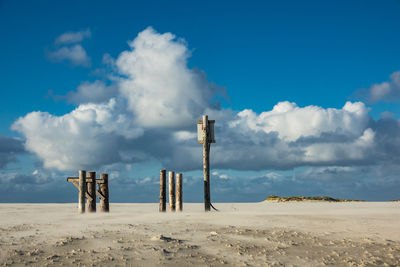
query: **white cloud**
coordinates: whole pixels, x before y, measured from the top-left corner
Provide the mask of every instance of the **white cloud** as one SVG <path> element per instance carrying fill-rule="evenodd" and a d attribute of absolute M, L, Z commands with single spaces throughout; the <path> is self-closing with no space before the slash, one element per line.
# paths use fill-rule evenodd
<path fill-rule="evenodd" d="M 66 170 L 70 170 L 103 164 L 110 164 L 122 161 L 130 162 L 149 157 L 163 157 L 173 144 L 166 144 L 165 151 L 151 151 L 157 143 L 149 138 L 159 137 L 161 142 L 168 142 L 164 138 L 172 140 L 171 132 L 163 132 L 163 128 L 180 128 L 183 132 L 177 133 L 176 138 L 191 138 L 184 130 L 190 127 L 206 110 L 216 113 L 219 111 L 210 102 L 217 92 L 219 88 L 207 82 L 205 76 L 202 72 L 190 69 L 186 66 L 186 60 L 189 55 L 187 47 L 182 40 L 175 40 L 171 33 L 160 34 L 149 28 L 138 35 L 136 39 L 130 43 L 131 50 L 121 53 L 116 62 L 117 69 L 123 76 L 114 84 L 119 88 L 114 99 L 105 104 L 97 104 L 92 102 L 104 102 L 111 90 L 102 82 L 85 83 L 78 88 L 77 92 L 70 93 L 67 97 L 78 103 L 90 101 L 90 103 L 82 104 L 72 112 L 60 117 L 41 112 L 33 112 L 20 119 L 13 125 L 13 129 L 18 130 L 27 138 L 26 145 L 28 150 L 35 153 L 43 160 L 45 167 Z M 142 127 L 149 127 L 153 128 L 136 143 L 129 140 L 144 134 Z M 106 116 L 107 120 L 99 121 L 99 116 Z"/>
<path fill-rule="evenodd" d="M 385 112 L 381 112 L 381 118 L 385 119 L 389 119 L 394 117 L 395 115 L 395 113 L 387 111 L 383 111 Z"/>
<path fill-rule="evenodd" d="M 196 140 L 197 142 L 197 134 L 196 132 L 184 131 L 176 131 L 175 133 L 174 131 L 174 136 L 177 141 L 184 141 L 189 140 L 191 141 Z"/>
<path fill-rule="evenodd" d="M 229 179 L 229 176 L 226 174 L 222 174 L 216 171 L 215 171 L 211 173 L 213 174 L 212 175 L 216 177 L 216 178 L 223 179 Z"/>
<path fill-rule="evenodd" d="M 4 135 L 0 135 L 0 169 L 2 169 L 12 162 L 16 162 L 17 160 L 16 155 L 26 153 L 25 148 L 24 150 L 23 140 L 22 140 L 18 138 L 5 136 Z"/>
<path fill-rule="evenodd" d="M 400 94 L 400 71 L 395 71 L 390 76 L 390 80 L 380 83 L 374 84 L 369 88 L 362 88 L 356 91 L 355 94 L 358 97 L 370 103 L 375 103 L 381 101 L 391 102 L 399 100 Z"/>
<path fill-rule="evenodd" d="M 64 46 L 55 50 L 56 51 L 50 51 L 48 55 L 50 59 L 61 62 L 62 61 L 69 61 L 73 64 L 75 65 L 90 66 L 90 59 L 87 55 L 86 51 L 85 50 L 80 44 L 75 44 L 77 45 L 69 46 Z"/>
<path fill-rule="evenodd" d="M 105 164 L 109 164 L 124 160 L 123 156 L 124 148 L 120 142 L 120 138 L 129 139 L 135 138 L 143 134 L 143 130 L 132 124 L 132 119 L 127 115 L 120 111 L 120 104 L 115 99 L 111 99 L 107 104 L 89 104 L 81 105 L 70 113 L 63 116 L 55 116 L 45 112 L 33 112 L 28 114 L 24 117 L 20 118 L 13 124 L 12 129 L 16 130 L 24 134 L 26 141 L 26 149 L 37 154 L 39 158 L 43 160 L 44 167 L 49 168 L 55 168 L 61 170 L 71 170 L 84 169 Z"/>
<path fill-rule="evenodd" d="M 189 53 L 186 44 L 169 33 L 160 34 L 147 27 L 130 45 L 131 49 L 122 53 L 117 59 L 115 65 L 117 71 L 123 75 L 112 86 L 106 86 L 105 82 L 97 81 L 92 83 L 86 82 L 80 85 L 76 92 L 71 92 L 65 97 L 70 101 L 80 104 L 74 111 L 63 116 L 54 116 L 45 112 L 31 112 L 13 124 L 13 128 L 26 136 L 26 149 L 37 154 L 43 161 L 45 167 L 63 170 L 71 170 L 120 162 L 133 162 L 154 157 L 162 160 L 168 156 L 166 151 L 172 151 L 174 138 L 180 141 L 187 140 L 194 136 L 186 130 L 206 111 L 216 115 L 219 111 L 217 106 L 211 103 L 220 88 L 208 82 L 201 71 L 188 68 L 186 63 Z M 55 52 L 54 57 L 60 59 L 69 58 L 78 64 L 79 58 L 69 56 L 69 47 L 65 46 L 59 49 L 60 53 Z M 165 143 L 161 149 L 156 149 L 155 145 Z M 145 128 L 151 128 L 144 136 Z M 178 129 L 175 135 L 171 128 Z M 160 139 L 158 143 L 153 138 Z M 138 141 L 131 141 L 139 137 Z"/>
<path fill-rule="evenodd" d="M 372 120 L 368 114 L 368 110 L 363 103 L 346 103 L 342 109 L 324 108 L 313 106 L 299 107 L 293 103 L 283 102 L 277 104 L 272 110 L 257 114 L 250 110 L 244 110 L 231 119 L 223 120 L 216 123 L 216 136 L 217 142 L 211 149 L 212 166 L 221 169 L 261 170 L 266 169 L 290 169 L 298 166 L 313 165 L 346 165 L 371 163 L 371 159 L 376 159 L 372 152 L 378 145 L 375 139 L 375 131 L 370 124 Z M 198 168 L 201 157 L 200 147 L 194 141 L 192 146 L 182 142 L 177 148 L 171 159 L 170 165 L 191 169 Z"/>
<path fill-rule="evenodd" d="M 318 162 L 321 164 L 325 163 L 331 166 L 332 161 L 336 161 L 341 160 L 349 162 L 358 160 L 363 161 L 369 153 L 370 150 L 374 148 L 374 137 L 375 133 L 369 128 L 364 131 L 362 135 L 358 137 L 353 141 L 349 143 L 345 142 L 333 142 L 325 143 L 325 142 L 310 144 L 309 146 L 305 146 L 305 154 L 304 161 L 312 164 Z"/>
<path fill-rule="evenodd" d="M 2 185 L 8 189 L 14 188 L 15 189 L 24 190 L 28 189 L 32 185 L 44 185 L 47 183 L 51 182 L 53 179 L 52 175 L 48 173 L 35 171 L 34 173 L 30 174 L 24 174 L 13 172 L 1 172 L 0 175 L 0 185 Z"/>
<path fill-rule="evenodd" d="M 102 81 L 97 80 L 93 82 L 84 82 L 79 85 L 76 92 L 69 92 L 67 96 L 68 101 L 79 104 L 84 103 L 100 103 L 107 102 L 111 98 L 117 95 L 117 86 L 113 85 L 108 86 Z"/>
<path fill-rule="evenodd" d="M 280 138 L 290 141 L 295 141 L 301 137 L 319 136 L 324 132 L 333 132 L 337 134 L 342 134 L 356 136 L 360 135 L 363 131 L 369 120 L 368 111 L 364 104 L 360 102 L 355 103 L 347 102 L 342 109 L 338 109 L 330 108 L 326 109 L 316 106 L 309 106 L 302 108 L 298 107 L 295 103 L 283 102 L 279 102 L 271 111 L 263 112 L 259 115 L 250 110 L 245 110 L 238 113 L 236 119 L 230 123 L 230 127 L 242 131 L 264 132 L 267 133 L 276 132 Z"/>
<path fill-rule="evenodd" d="M 368 108 L 361 102 L 348 102 L 340 109 L 314 106 L 299 107 L 296 103 L 284 102 L 277 103 L 272 109 L 259 114 L 249 109 L 238 112 L 220 108 L 215 102 L 215 96 L 223 93 L 221 88 L 208 82 L 203 72 L 188 68 L 187 61 L 190 54 L 186 44 L 171 33 L 159 34 L 149 27 L 129 43 L 130 49 L 121 53 L 115 61 L 115 69 L 122 75 L 109 87 L 103 82 L 83 83 L 76 92 L 69 95 L 77 103 L 82 103 L 70 113 L 60 116 L 55 116 L 45 112 L 32 112 L 16 121 L 12 127 L 26 137 L 26 149 L 38 155 L 45 167 L 63 170 L 74 170 L 123 163 L 128 164 L 146 160 L 160 161 L 169 169 L 178 171 L 200 169 L 202 165 L 202 149 L 196 140 L 196 121 L 203 114 L 208 114 L 210 119 L 216 119 L 215 132 L 217 143 L 211 146 L 211 168 L 245 170 L 290 169 L 300 166 L 346 166 L 375 164 L 386 161 L 400 162 L 400 123 L 392 118 L 375 121 L 368 115 Z M 216 173 L 219 178 L 226 179 L 228 175 Z"/>
<path fill-rule="evenodd" d="M 91 37 L 91 33 L 89 29 L 85 30 L 76 32 L 67 32 L 63 34 L 56 38 L 55 43 L 56 48 L 53 50 L 48 52 L 48 56 L 50 59 L 58 62 L 67 61 L 71 62 L 74 65 L 79 65 L 87 67 L 91 65 L 91 61 L 87 54 L 85 49 L 82 47 L 81 42 L 85 39 Z"/>
<path fill-rule="evenodd" d="M 145 177 L 145 178 L 138 180 L 138 183 L 146 184 L 147 183 L 153 182 L 153 180 L 155 180 L 150 177 Z"/>
<path fill-rule="evenodd" d="M 274 172 L 271 172 L 267 173 L 261 176 L 271 180 L 281 180 L 284 176 L 278 173 Z"/>
<path fill-rule="evenodd" d="M 87 29 L 87 30 L 75 32 L 67 32 L 63 34 L 56 38 L 55 43 L 56 44 L 58 45 L 63 44 L 68 44 L 79 43 L 83 41 L 84 39 L 89 38 L 91 37 L 91 33 L 90 29 Z"/>
<path fill-rule="evenodd" d="M 180 39 L 176 40 L 175 36 L 171 33 L 159 34 L 150 27 L 143 31 L 129 44 L 132 50 L 122 52 L 115 63 L 122 74 L 127 76 L 127 79 L 121 79 L 119 86 L 121 95 L 128 100 L 128 107 L 135 115 L 135 119 L 138 124 L 148 127 L 167 127 L 184 128 L 189 126 L 204 113 L 206 109 L 212 109 L 210 101 L 220 89 L 216 86 L 208 82 L 203 72 L 187 68 L 187 59 L 190 55 L 186 43 Z"/>
<path fill-rule="evenodd" d="M 223 179 L 228 179 L 229 178 L 227 174 L 222 174 L 218 176 L 220 177 L 218 178 Z"/>

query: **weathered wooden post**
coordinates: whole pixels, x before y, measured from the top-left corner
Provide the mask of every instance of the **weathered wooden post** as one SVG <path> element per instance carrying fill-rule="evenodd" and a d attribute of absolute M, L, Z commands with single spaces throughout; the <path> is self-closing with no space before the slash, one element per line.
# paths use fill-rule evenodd
<path fill-rule="evenodd" d="M 210 211 L 211 204 L 210 197 L 210 175 L 209 160 L 210 144 L 215 143 L 214 136 L 214 126 L 215 120 L 208 120 L 208 115 L 203 115 L 201 120 L 197 121 L 198 131 L 198 142 L 203 144 L 203 164 L 204 186 L 204 197 L 205 211 Z"/>
<path fill-rule="evenodd" d="M 109 212 L 109 197 L 108 178 L 108 174 L 102 173 L 100 174 L 100 178 L 101 182 L 99 184 L 100 201 L 100 210 L 103 212 Z"/>
<path fill-rule="evenodd" d="M 166 170 L 160 170 L 160 190 L 159 207 L 159 211 L 161 212 L 165 212 L 166 210 Z"/>
<path fill-rule="evenodd" d="M 182 203 L 182 173 L 178 173 L 176 176 L 176 207 L 177 211 L 182 211 L 183 206 Z"/>
<path fill-rule="evenodd" d="M 210 211 L 210 184 L 209 177 L 210 179 L 209 162 L 209 154 L 208 133 L 208 117 L 209 116 L 205 115 L 202 117 L 203 131 L 203 165 L 204 185 L 204 195 L 205 207 L 205 211 Z"/>
<path fill-rule="evenodd" d="M 84 213 L 85 211 L 85 203 L 86 185 L 86 171 L 84 170 L 80 170 L 79 173 L 79 193 L 78 212 L 80 213 Z"/>
<path fill-rule="evenodd" d="M 176 174 L 172 171 L 170 171 L 169 174 L 169 201 L 170 211 L 174 212 L 175 210 L 175 177 L 174 175 Z"/>
<path fill-rule="evenodd" d="M 87 191 L 88 195 L 92 198 L 87 198 L 87 211 L 90 212 L 96 212 L 96 172 L 88 172 L 88 175 L 86 180 L 87 186 Z"/>

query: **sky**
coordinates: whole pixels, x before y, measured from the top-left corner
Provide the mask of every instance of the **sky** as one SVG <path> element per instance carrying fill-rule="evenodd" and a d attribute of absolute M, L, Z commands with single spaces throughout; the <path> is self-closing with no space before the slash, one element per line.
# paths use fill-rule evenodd
<path fill-rule="evenodd" d="M 400 34 L 400 1 L 95 1 L 0 1 L 0 202 L 75 202 L 77 198 L 76 188 L 65 181 L 68 176 L 75 176 L 82 170 L 110 173 L 110 202 L 158 202 L 159 169 L 184 173 L 183 198 L 186 202 L 203 202 L 202 149 L 196 138 L 196 122 L 204 114 L 215 120 L 215 144 L 211 144 L 211 201 L 216 202 L 248 202 L 261 201 L 269 195 L 326 195 L 334 197 L 382 201 L 400 199 Z"/>

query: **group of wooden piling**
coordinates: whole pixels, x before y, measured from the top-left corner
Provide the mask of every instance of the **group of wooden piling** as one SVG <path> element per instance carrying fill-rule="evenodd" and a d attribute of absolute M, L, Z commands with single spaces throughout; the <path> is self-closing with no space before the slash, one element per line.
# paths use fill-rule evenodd
<path fill-rule="evenodd" d="M 79 189 L 79 204 L 78 209 L 80 213 L 85 213 L 85 197 L 87 201 L 88 212 L 96 212 L 96 194 L 100 199 L 100 210 L 104 212 L 109 212 L 108 174 L 101 174 L 100 179 L 96 179 L 96 172 L 89 172 L 86 178 L 86 171 L 82 170 L 79 173 L 79 177 L 69 177 L 66 181 L 71 182 Z M 201 120 L 197 120 L 198 143 L 203 144 L 203 163 L 204 185 L 204 197 L 205 211 L 209 211 L 212 206 L 210 198 L 210 166 L 209 162 L 210 148 L 210 144 L 216 142 L 214 136 L 214 128 L 215 120 L 208 120 L 208 115 L 203 115 Z M 182 173 L 176 174 L 176 188 L 175 185 L 175 171 L 169 171 L 169 206 L 171 212 L 179 211 L 183 211 L 182 198 Z M 161 212 L 166 212 L 166 170 L 160 170 L 160 187 L 159 210 Z M 96 191 L 96 183 L 99 189 L 100 190 Z"/>
<path fill-rule="evenodd" d="M 108 174 L 104 173 L 100 173 L 100 179 L 96 179 L 96 172 L 88 172 L 86 176 L 86 170 L 79 170 L 79 177 L 68 177 L 66 181 L 71 182 L 79 189 L 78 208 L 78 213 L 85 213 L 85 197 L 86 199 L 87 212 L 96 212 L 96 195 L 100 198 L 100 211 L 105 212 L 109 212 L 109 197 L 108 178 Z M 98 190 L 96 190 L 96 183 L 98 186 Z"/>
<path fill-rule="evenodd" d="M 171 212 L 179 211 L 183 211 L 182 196 L 183 198 L 182 191 L 182 173 L 176 174 L 176 187 L 175 184 L 175 172 L 170 170 L 169 175 L 169 207 Z M 160 187 L 159 210 L 161 212 L 166 212 L 166 170 L 160 170 Z"/>

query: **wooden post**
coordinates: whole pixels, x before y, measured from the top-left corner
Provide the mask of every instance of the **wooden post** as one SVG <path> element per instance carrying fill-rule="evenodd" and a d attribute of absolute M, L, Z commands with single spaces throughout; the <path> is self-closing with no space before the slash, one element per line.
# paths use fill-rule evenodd
<path fill-rule="evenodd" d="M 86 171 L 84 170 L 80 170 L 79 173 L 79 193 L 78 212 L 80 213 L 84 213 L 85 211 L 85 203 L 86 185 Z"/>
<path fill-rule="evenodd" d="M 175 177 L 173 176 L 176 174 L 172 171 L 170 171 L 169 174 L 169 201 L 170 211 L 173 212 L 175 211 Z"/>
<path fill-rule="evenodd" d="M 96 212 L 96 172 L 88 172 L 87 187 L 87 192 L 91 198 L 92 199 L 87 198 L 87 203 L 86 201 L 87 207 L 87 211 L 90 212 Z"/>
<path fill-rule="evenodd" d="M 165 212 L 166 210 L 166 170 L 160 170 L 160 189 L 159 206 L 159 211 L 161 212 Z"/>
<path fill-rule="evenodd" d="M 108 178 L 108 174 L 102 173 L 100 175 L 100 179 L 104 181 L 101 183 L 99 183 L 99 188 L 100 194 L 103 196 L 100 200 L 100 210 L 103 212 L 109 212 L 109 197 Z"/>
<path fill-rule="evenodd" d="M 178 173 L 176 176 L 176 207 L 177 211 L 182 211 L 183 206 L 182 203 L 182 173 Z"/>
<path fill-rule="evenodd" d="M 210 146 L 208 138 L 209 133 L 208 132 L 208 118 L 207 114 L 202 116 L 203 138 L 203 164 L 204 186 L 204 197 L 205 211 L 210 211 L 210 181 L 209 162 L 209 152 Z"/>

